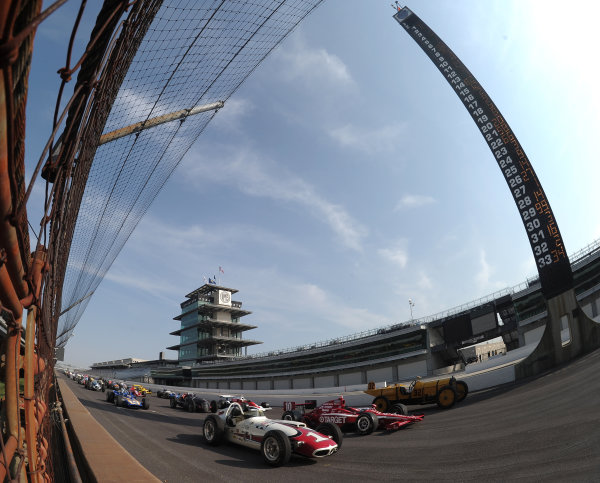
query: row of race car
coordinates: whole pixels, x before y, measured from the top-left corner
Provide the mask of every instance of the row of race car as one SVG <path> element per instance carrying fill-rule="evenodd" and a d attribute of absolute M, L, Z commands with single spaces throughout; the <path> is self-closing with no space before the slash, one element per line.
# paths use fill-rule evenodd
<path fill-rule="evenodd" d="M 152 391 L 139 384 L 134 384 L 128 388 L 125 383 L 102 378 L 95 378 L 91 376 L 70 371 L 65 371 L 65 375 L 79 384 L 83 385 L 87 389 L 104 392 L 108 389 L 113 390 L 128 389 L 136 396 L 141 396 L 152 395 Z"/>
<path fill-rule="evenodd" d="M 280 419 L 269 419 L 266 414 L 273 409 L 265 402 L 257 403 L 246 399 L 242 396 L 224 395 L 210 401 L 193 393 L 176 393 L 167 389 L 156 391 L 156 397 L 169 399 L 170 408 L 181 408 L 187 411 L 209 413 L 204 420 L 202 431 L 205 441 L 211 445 L 218 445 L 224 442 L 230 442 L 258 450 L 267 464 L 277 466 L 287 463 L 293 453 L 310 458 L 320 458 L 336 454 L 342 446 L 344 433 L 352 432 L 362 436 L 371 434 L 376 430 L 392 431 L 404 428 L 423 420 L 424 415 L 410 415 L 405 404 L 401 403 L 390 390 L 382 391 L 369 407 L 355 407 L 347 405 L 343 395 L 317 406 L 317 400 L 306 400 L 302 403 L 291 401 L 283 403 L 283 413 Z M 149 409 L 149 392 L 142 394 L 138 389 L 142 386 L 128 388 L 125 384 L 111 381 L 104 381 L 107 401 L 121 407 Z M 376 401 L 378 397 L 385 397 L 388 402 L 392 400 L 395 404 L 389 404 L 389 412 L 379 410 Z M 456 395 L 456 380 L 449 380 L 447 384 L 437 385 L 438 389 L 453 387 L 451 393 Z M 464 399 L 467 390 L 466 385 L 460 396 Z M 370 387 L 366 392 L 370 394 L 374 387 Z M 394 386 L 397 395 L 400 390 Z"/>
<path fill-rule="evenodd" d="M 314 399 L 303 403 L 285 402 L 283 415 L 280 420 L 270 419 L 264 414 L 272 408 L 265 402 L 258 404 L 239 396 L 222 395 L 219 399 L 208 403 L 212 413 L 205 418 L 203 426 L 203 435 L 208 444 L 217 445 L 225 441 L 255 449 L 260 451 L 265 462 L 273 466 L 279 466 L 288 462 L 292 453 L 311 458 L 319 458 L 334 455 L 342 446 L 344 432 L 354 432 L 360 435 L 370 434 L 376 429 L 396 430 L 422 420 L 424 416 L 379 412 L 375 407 L 359 408 L 348 406 L 342 396 L 318 406 Z"/>

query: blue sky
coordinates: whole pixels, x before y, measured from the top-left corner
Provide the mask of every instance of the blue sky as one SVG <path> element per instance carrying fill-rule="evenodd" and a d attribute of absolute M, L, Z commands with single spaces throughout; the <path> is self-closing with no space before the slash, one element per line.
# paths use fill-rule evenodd
<path fill-rule="evenodd" d="M 521 282 L 536 274 L 534 261 L 518 214 L 500 171 L 464 106 L 424 53 L 393 19 L 389 1 L 328 0 L 310 15 L 243 84 L 200 137 L 167 183 L 96 291 L 67 346 L 65 362 L 77 365 L 127 357 L 155 359 L 162 350 L 169 359 L 177 354 L 164 349 L 179 341 L 168 333 L 179 328 L 175 318 L 185 295 L 204 283 L 202 278 L 220 274 L 220 284 L 240 290 L 234 297 L 253 313 L 243 321 L 259 326 L 245 336 L 265 343 L 248 349 L 250 354 L 324 340 L 408 320 L 412 298 L 414 318 L 431 315 Z M 406 4 L 450 46 L 488 92 L 516 134 L 543 185 L 570 255 L 600 237 L 600 222 L 593 214 L 600 201 L 594 130 L 599 124 L 600 100 L 595 81 L 599 74 L 593 47 L 598 44 L 596 24 L 600 7 L 593 1 L 558 2 L 537 0 L 501 1 L 431 1 Z M 63 65 L 75 4 L 71 1 L 38 31 L 30 83 L 27 159 L 29 173 L 48 134 L 58 82 L 56 71 Z M 33 225 L 39 219 L 33 199 L 28 212 Z"/>

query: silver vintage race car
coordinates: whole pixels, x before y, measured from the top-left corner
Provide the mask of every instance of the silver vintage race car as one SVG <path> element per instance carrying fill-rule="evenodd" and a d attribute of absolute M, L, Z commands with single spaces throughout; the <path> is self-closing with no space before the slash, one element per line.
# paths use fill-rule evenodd
<path fill-rule="evenodd" d="M 274 466 L 280 466 L 288 462 L 292 453 L 312 458 L 319 458 L 335 454 L 341 446 L 343 435 L 338 426 L 330 423 L 320 426 L 320 432 L 311 429 L 301 422 L 268 419 L 264 414 L 265 408 L 249 400 L 242 403 L 233 402 L 225 408 L 219 410 L 217 414 L 211 414 L 206 417 L 203 428 L 203 434 L 207 442 L 212 445 L 217 445 L 225 441 L 232 442 L 240 445 L 259 450 L 267 464 Z"/>

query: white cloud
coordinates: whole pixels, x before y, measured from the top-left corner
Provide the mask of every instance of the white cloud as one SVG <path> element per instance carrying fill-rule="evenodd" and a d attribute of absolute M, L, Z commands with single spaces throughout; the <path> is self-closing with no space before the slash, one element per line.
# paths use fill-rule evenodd
<path fill-rule="evenodd" d="M 424 195 L 417 195 L 405 194 L 397 204 L 395 208 L 395 212 L 401 210 L 405 208 L 414 208 L 434 203 L 436 201 L 433 197 Z"/>
<path fill-rule="evenodd" d="M 290 42 L 285 44 L 281 49 L 277 50 L 274 56 L 275 61 L 285 64 L 279 71 L 285 81 L 301 81 L 303 85 L 310 87 L 314 86 L 322 89 L 325 83 L 336 88 L 354 86 L 354 81 L 347 67 L 341 59 L 322 48 L 312 49 L 306 45 L 305 40 L 299 35 L 295 35 Z"/>
<path fill-rule="evenodd" d="M 220 152 L 219 169 L 211 169 L 213 158 L 197 152 L 187 158 L 192 159 L 185 178 L 198 182 L 216 182 L 235 186 L 238 190 L 248 195 L 295 203 L 309 210 L 319 220 L 325 222 L 339 238 L 342 244 L 353 250 L 360 251 L 362 247 L 362 240 L 366 235 L 366 228 L 356 221 L 340 206 L 325 199 L 307 182 L 268 159 L 261 158 L 248 148 L 233 151 L 223 148 Z"/>
<path fill-rule="evenodd" d="M 254 293 L 253 307 L 255 313 L 261 313 L 261 327 L 270 332 L 273 325 L 278 331 L 285 330 L 287 343 L 279 344 L 280 348 L 288 348 L 298 344 L 326 340 L 329 334 L 347 335 L 347 330 L 357 331 L 389 325 L 392 321 L 379 314 L 373 313 L 363 307 L 353 307 L 346 299 L 341 298 L 313 283 L 305 283 L 292 280 L 271 271 L 252 274 L 257 280 L 256 287 L 270 286 L 269 291 L 260 290 Z M 331 327 L 339 327 L 332 332 Z M 278 341 L 285 339 L 277 336 Z M 310 304 L 305 303 L 310 299 Z"/>
<path fill-rule="evenodd" d="M 490 278 L 492 273 L 492 269 L 487 261 L 486 257 L 486 253 L 484 249 L 480 249 L 479 257 L 480 271 L 476 274 L 475 279 L 477 283 L 481 286 L 485 286 L 489 284 Z"/>
<path fill-rule="evenodd" d="M 192 225 L 178 226 L 150 216 L 146 216 L 139 225 L 128 243 L 128 247 L 132 247 L 137 251 L 143 251 L 149 254 L 163 251 L 166 246 L 171 253 L 186 254 L 186 257 L 194 257 L 199 254 L 206 253 L 214 253 L 219 249 L 229 249 L 240 244 L 258 243 L 286 253 L 297 254 L 306 254 L 305 248 L 270 230 L 264 230 L 256 226 L 241 224 L 211 225 L 208 229 L 196 224 Z M 161 233 L 161 237 L 156 237 L 156 233 Z"/>
<path fill-rule="evenodd" d="M 400 266 L 401 268 L 405 268 L 408 262 L 408 255 L 406 247 L 408 241 L 404 240 L 400 240 L 394 247 L 388 248 L 379 249 L 378 252 L 381 256 L 387 260 Z"/>
<path fill-rule="evenodd" d="M 110 270 L 106 273 L 105 278 L 128 289 L 133 289 L 148 293 L 156 298 L 165 300 L 171 303 L 171 298 L 165 295 L 171 293 L 176 296 L 180 295 L 179 291 L 174 291 L 171 283 L 161 283 L 162 277 L 155 277 L 147 278 L 140 274 L 139 270 L 132 273 L 122 268 L 118 270 Z"/>
<path fill-rule="evenodd" d="M 422 290 L 431 290 L 433 287 L 433 283 L 429 277 L 425 272 L 420 272 L 418 276 L 417 283 L 417 287 L 421 289 Z"/>
<path fill-rule="evenodd" d="M 110 132 L 138 122 L 144 121 L 152 111 L 153 117 L 167 112 L 164 106 L 159 105 L 155 106 L 156 99 L 147 97 L 142 93 L 126 88 L 122 88 L 119 93 L 115 101 L 105 127 L 104 133 Z"/>
<path fill-rule="evenodd" d="M 211 124 L 216 127 L 226 130 L 239 130 L 242 119 L 256 107 L 249 99 L 239 98 L 230 98 L 225 104 L 225 105 L 216 115 Z"/>
<path fill-rule="evenodd" d="M 395 150 L 400 139 L 405 135 L 406 127 L 405 123 L 393 123 L 388 125 L 372 129 L 364 129 L 351 125 L 347 125 L 329 130 L 330 137 L 343 147 L 357 150 L 369 154 L 388 152 Z"/>
<path fill-rule="evenodd" d="M 506 287 L 507 283 L 500 281 L 493 281 L 492 278 L 496 271 L 487 261 L 487 255 L 485 249 L 481 248 L 479 254 L 479 270 L 475 276 L 475 281 L 479 288 L 479 292 L 482 294 L 488 294 Z"/>

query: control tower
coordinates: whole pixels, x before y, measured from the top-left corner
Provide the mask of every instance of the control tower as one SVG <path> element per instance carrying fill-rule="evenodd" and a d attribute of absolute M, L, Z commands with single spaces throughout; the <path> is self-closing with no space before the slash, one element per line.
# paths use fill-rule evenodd
<path fill-rule="evenodd" d="M 178 360 L 180 365 L 188 365 L 205 362 L 230 359 L 244 355 L 241 349 L 248 346 L 263 343 L 259 341 L 242 338 L 243 332 L 257 327 L 241 323 L 239 319 L 252 313 L 242 309 L 242 302 L 232 300 L 232 295 L 238 292 L 238 290 L 221 286 L 212 283 L 208 283 L 186 295 L 186 301 L 181 303 L 181 314 L 173 318 L 180 321 L 180 328 L 169 334 L 181 337 L 178 344 L 167 348 L 178 351 Z"/>

